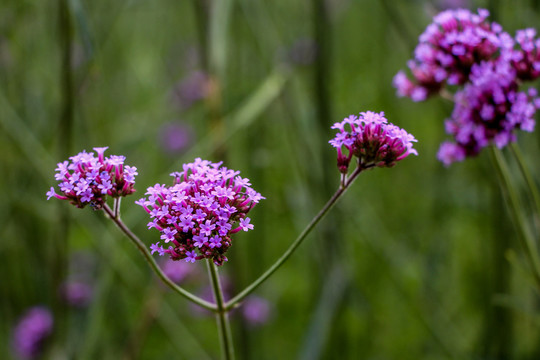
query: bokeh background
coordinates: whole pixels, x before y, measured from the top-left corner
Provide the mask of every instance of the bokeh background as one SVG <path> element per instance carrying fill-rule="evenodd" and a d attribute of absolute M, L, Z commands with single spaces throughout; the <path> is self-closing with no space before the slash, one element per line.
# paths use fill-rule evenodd
<path fill-rule="evenodd" d="M 487 153 L 445 169 L 435 158 L 439 145 L 445 138 L 443 122 L 452 110 L 452 103 L 436 98 L 420 104 L 397 98 L 391 81 L 397 71 L 405 68 L 420 34 L 438 11 L 450 7 L 485 8 L 512 36 L 517 29 L 540 26 L 540 0 L 503 1 L 279 0 L 274 1 L 228 0 L 61 0 L 55 1 L 3 0 L 0 4 L 0 269 L 0 358 L 19 358 L 13 347 L 13 329 L 29 307 L 47 306 L 54 315 L 54 332 L 43 346 L 44 359 L 216 359 L 221 355 L 214 318 L 161 285 L 138 252 L 102 214 L 53 199 L 47 202 L 45 194 L 54 181 L 56 163 L 96 146 L 109 146 L 108 154 L 126 155 L 126 163 L 138 167 L 137 193 L 123 201 L 122 218 L 149 245 L 159 237 L 158 231 L 146 231 L 147 214 L 133 203 L 154 183 L 171 183 L 168 174 L 197 157 L 224 162 L 227 167 L 240 170 L 266 198 L 250 215 L 256 230 L 238 235 L 221 272 L 231 296 L 247 285 L 276 260 L 339 186 L 334 150 L 327 142 L 335 135 L 329 126 L 349 115 L 368 110 L 384 111 L 388 119 L 416 136 L 419 156 L 407 158 L 392 169 L 377 169 L 363 174 L 289 261 L 231 316 L 238 359 L 540 359 L 539 304 Z M 204 264 L 178 265 L 174 271 L 183 286 L 200 295 L 208 294 L 208 278 Z M 538 133 L 520 134 L 520 144 L 534 173 L 538 174 Z"/>

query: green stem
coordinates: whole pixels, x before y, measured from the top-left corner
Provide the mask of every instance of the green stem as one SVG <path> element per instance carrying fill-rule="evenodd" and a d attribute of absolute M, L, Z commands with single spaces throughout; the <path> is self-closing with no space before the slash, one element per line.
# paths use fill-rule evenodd
<path fill-rule="evenodd" d="M 495 163 L 497 172 L 502 186 L 501 187 L 506 200 L 510 207 L 510 213 L 520 234 L 519 238 L 524 249 L 535 280 L 539 289 L 540 289 L 540 263 L 534 239 L 526 223 L 524 215 L 521 208 L 517 194 L 511 183 L 510 176 L 510 172 L 507 164 L 500 150 L 490 145 L 490 149 L 492 156 L 494 164 Z"/>
<path fill-rule="evenodd" d="M 234 360 L 234 349 L 233 345 L 232 334 L 228 317 L 228 310 L 225 306 L 225 302 L 222 289 L 219 278 L 217 267 L 210 259 L 207 259 L 207 263 L 214 296 L 217 307 L 216 318 L 222 351 L 223 359 L 228 360 Z"/>
<path fill-rule="evenodd" d="M 527 184 L 529 191 L 533 198 L 535 209 L 535 213 L 534 220 L 538 231 L 540 226 L 540 195 L 537 187 L 525 162 L 522 154 L 519 148 L 516 143 L 511 143 L 509 147 L 511 151 L 519 166 L 521 172 Z"/>
<path fill-rule="evenodd" d="M 225 309 L 229 310 L 236 306 L 238 303 L 251 293 L 278 269 L 293 253 L 303 241 L 306 237 L 335 204 L 340 197 L 345 193 L 348 188 L 362 171 L 368 169 L 366 167 L 359 166 L 347 179 L 334 194 L 330 199 L 296 239 L 294 241 L 280 258 L 265 272 L 258 278 L 237 295 L 225 304 Z"/>
<path fill-rule="evenodd" d="M 113 212 L 106 203 L 103 208 L 104 211 L 123 233 L 127 236 L 143 255 L 156 275 L 169 287 L 174 291 L 187 299 L 204 308 L 213 312 L 218 311 L 215 305 L 194 295 L 177 285 L 164 274 L 161 269 L 152 256 L 150 252 L 143 242 L 125 225 L 119 217 L 115 217 Z"/>

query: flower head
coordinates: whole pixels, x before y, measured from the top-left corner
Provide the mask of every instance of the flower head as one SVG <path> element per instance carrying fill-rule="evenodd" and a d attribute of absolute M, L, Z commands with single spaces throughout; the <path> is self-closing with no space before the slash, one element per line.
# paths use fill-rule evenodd
<path fill-rule="evenodd" d="M 503 31 L 500 25 L 488 22 L 489 11 L 480 8 L 476 14 L 464 9 L 457 9 L 443 11 L 434 17 L 433 21 L 419 37 L 419 42 L 415 50 L 415 58 L 407 63 L 415 81 L 409 80 L 402 71 L 394 77 L 394 85 L 399 96 L 406 96 L 415 101 L 421 101 L 438 92 L 445 85 L 462 85 L 467 82 L 473 64 L 494 58 L 501 54 L 509 54 L 513 46 L 513 40 L 509 34 Z"/>
<path fill-rule="evenodd" d="M 241 309 L 243 315 L 245 319 L 250 325 L 255 326 L 261 325 L 267 322 L 271 314 L 271 307 L 269 302 L 265 299 L 260 297 L 254 296 L 248 296 L 244 302 Z"/>
<path fill-rule="evenodd" d="M 69 305 L 78 308 L 84 308 L 90 303 L 92 296 L 93 291 L 91 286 L 87 283 L 83 281 L 74 280 L 70 280 L 63 283 L 60 289 L 60 294 L 65 302 Z"/>
<path fill-rule="evenodd" d="M 387 122 L 383 112 L 379 113 L 369 111 L 360 113 L 359 117 L 351 115 L 339 123 L 335 123 L 332 128 L 339 130 L 334 139 L 328 142 L 337 149 L 338 155 L 337 161 L 340 172 L 344 174 L 348 172 L 349 163 L 353 156 L 357 157 L 358 161 L 358 165 L 364 168 L 376 167 L 391 167 L 395 165 L 397 161 L 402 160 L 410 154 L 417 155 L 417 151 L 413 148 L 413 142 L 417 141 L 413 136 L 402 129 L 392 124 Z"/>
<path fill-rule="evenodd" d="M 530 132 L 534 129 L 535 124 L 534 115 L 540 104 L 535 90 L 531 89 L 528 93 L 518 91 L 518 85 L 515 71 L 509 63 L 502 60 L 495 62 L 486 62 L 473 66 L 470 78 L 472 83 L 466 85 L 464 89 L 456 93 L 455 100 L 456 104 L 451 118 L 446 121 L 446 131 L 453 136 L 455 143 L 444 143 L 439 150 L 438 158 L 446 165 L 462 160 L 469 156 L 477 155 L 482 149 L 492 143 L 501 149 L 516 138 L 515 130 L 519 129 Z"/>
<path fill-rule="evenodd" d="M 12 344 L 14 351 L 22 358 L 28 359 L 36 357 L 41 353 L 44 343 L 47 338 L 53 332 L 53 318 L 51 312 L 47 308 L 40 306 L 35 306 L 37 307 L 30 308 L 21 318 L 13 331 Z"/>
<path fill-rule="evenodd" d="M 522 80 L 534 80 L 540 77 L 540 39 L 536 38 L 536 30 L 531 28 L 516 31 L 516 36 L 515 38 L 518 48 L 511 53 L 510 60 L 512 65 L 516 71 L 517 77 Z"/>
<path fill-rule="evenodd" d="M 183 171 L 171 174 L 174 178 L 174 184 L 169 187 L 158 184 L 147 189 L 148 198 L 143 198 L 136 202 L 144 208 L 152 220 L 148 226 L 160 230 L 162 243 L 154 243 L 150 249 L 162 256 L 166 254 L 173 260 L 185 259 L 188 263 L 206 258 L 211 259 L 219 266 L 228 259 L 224 255 L 232 243 L 231 235 L 242 230 L 247 231 L 254 228 L 247 214 L 263 197 L 249 186 L 249 180 L 238 176 L 240 172 L 227 169 L 219 164 L 197 158 L 193 163 L 183 164 Z"/>
<path fill-rule="evenodd" d="M 80 209 L 90 204 L 95 209 L 101 209 L 105 203 L 107 196 L 118 197 L 129 195 L 135 192 L 134 186 L 137 169 L 128 165 L 124 166 L 125 157 L 113 155 L 105 158 L 104 153 L 107 147 L 102 147 L 93 149 L 97 152 L 97 157 L 92 153 L 87 153 L 84 151 L 74 156 L 70 157 L 70 161 L 66 161 L 59 163 L 56 169 L 55 179 L 59 182 L 60 193 L 59 195 L 52 186 L 47 193 L 47 199 L 54 197 L 63 200 L 68 200 Z"/>

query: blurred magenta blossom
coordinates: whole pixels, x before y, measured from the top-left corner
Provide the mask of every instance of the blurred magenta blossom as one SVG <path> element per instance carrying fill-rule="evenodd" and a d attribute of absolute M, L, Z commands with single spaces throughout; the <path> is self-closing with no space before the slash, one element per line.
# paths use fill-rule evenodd
<path fill-rule="evenodd" d="M 12 339 L 12 344 L 14 352 L 20 357 L 24 359 L 31 359 L 39 356 L 42 352 L 44 343 L 48 337 L 53 333 L 53 316 L 49 309 L 43 306 L 37 306 L 29 309 L 23 314 L 14 329 Z"/>
<path fill-rule="evenodd" d="M 503 61 L 499 62 L 485 62 L 474 66 L 470 77 L 471 83 L 466 85 L 464 89 L 455 94 L 455 107 L 450 119 L 446 121 L 446 132 L 453 136 L 455 142 L 443 142 L 437 156 L 447 166 L 456 161 L 461 161 L 467 157 L 476 155 L 485 147 L 492 143 L 501 148 L 516 140 L 515 130 L 520 129 L 531 133 L 535 126 L 534 116 L 537 108 L 540 107 L 540 102 L 535 89 L 531 88 L 527 93 L 518 91 L 518 84 L 515 71 L 508 62 Z"/>
<path fill-rule="evenodd" d="M 210 77 L 203 71 L 196 70 L 191 72 L 174 86 L 173 93 L 173 99 L 175 104 L 180 108 L 184 110 L 189 108 L 196 102 L 205 98 L 209 95 L 210 89 Z"/>
<path fill-rule="evenodd" d="M 184 281 L 188 276 L 192 275 L 196 272 L 196 268 L 195 268 L 186 262 L 175 261 L 168 258 L 163 260 L 161 263 L 161 267 L 165 275 L 174 282 L 178 284 Z"/>
<path fill-rule="evenodd" d="M 422 101 L 437 93 L 446 85 L 462 85 L 467 82 L 473 64 L 496 58 L 499 54 L 511 52 L 513 45 L 513 41 L 510 35 L 502 30 L 500 24 L 488 22 L 489 11 L 480 8 L 476 14 L 464 9 L 443 11 L 435 16 L 432 22 L 419 37 L 419 42 L 414 51 L 415 57 L 407 63 L 413 77 L 412 82 L 401 70 L 394 78 L 394 85 L 397 89 L 397 95 L 410 97 L 414 101 Z"/>
<path fill-rule="evenodd" d="M 246 321 L 251 325 L 256 326 L 261 325 L 265 323 L 269 320 L 271 310 L 269 302 L 265 299 L 257 296 L 248 296 L 244 302 L 241 306 L 241 310 L 242 314 Z"/>
<path fill-rule="evenodd" d="M 77 308 L 81 308 L 85 307 L 90 303 L 93 293 L 92 287 L 87 283 L 82 281 L 74 280 L 68 280 L 61 286 L 60 290 L 60 294 L 63 300 L 69 305 Z"/>
<path fill-rule="evenodd" d="M 172 122 L 162 126 L 160 130 L 159 139 L 159 144 L 163 149 L 166 152 L 170 154 L 178 154 L 182 153 L 189 148 L 194 141 L 194 137 L 193 130 L 190 126 L 184 123 L 178 122 Z"/>

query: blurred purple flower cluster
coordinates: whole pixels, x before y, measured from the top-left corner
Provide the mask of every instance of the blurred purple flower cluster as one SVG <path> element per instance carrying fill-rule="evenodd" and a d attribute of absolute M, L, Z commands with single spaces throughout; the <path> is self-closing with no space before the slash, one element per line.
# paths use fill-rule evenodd
<path fill-rule="evenodd" d="M 90 302 L 93 294 L 93 290 L 91 285 L 83 281 L 75 280 L 70 280 L 63 283 L 60 289 L 60 294 L 63 300 L 69 305 L 76 308 L 83 308 L 87 306 Z"/>
<path fill-rule="evenodd" d="M 161 127 L 159 139 L 159 144 L 164 151 L 172 155 L 180 154 L 190 147 L 194 140 L 194 133 L 192 128 L 187 124 L 179 121 L 177 122 L 172 122 L 165 124 Z"/>
<path fill-rule="evenodd" d="M 539 101 L 536 97 L 536 90 L 531 88 L 527 93 L 518 91 L 515 73 L 508 63 L 484 62 L 473 67 L 469 82 L 462 91 L 455 93 L 455 107 L 450 119 L 446 120 L 446 132 L 454 137 L 455 142 L 444 142 L 439 150 L 438 159 L 446 165 L 456 161 L 461 161 L 467 157 L 477 155 L 481 150 L 492 142 L 499 148 L 506 146 L 509 142 L 517 140 L 513 129 L 519 129 L 530 132 L 534 130 L 535 122 L 534 117 Z"/>
<path fill-rule="evenodd" d="M 419 42 L 415 50 L 415 58 L 407 63 L 415 81 L 409 80 L 404 72 L 400 71 L 394 78 L 394 84 L 397 89 L 398 95 L 410 97 L 413 101 L 423 101 L 428 97 L 437 93 L 446 85 L 462 85 L 467 82 L 473 64 L 492 59 L 504 52 L 512 49 L 513 41 L 510 35 L 503 31 L 500 25 L 488 22 L 489 11 L 481 9 L 475 14 L 463 9 L 443 11 L 434 17 L 433 21 L 419 37 Z"/>
<path fill-rule="evenodd" d="M 47 199 L 54 197 L 63 200 L 68 200 L 80 209 L 90 204 L 95 209 L 101 209 L 105 203 L 107 196 L 118 197 L 129 195 L 134 192 L 135 176 L 138 175 L 136 168 L 128 165 L 124 165 L 125 157 L 123 156 L 112 155 L 109 157 L 104 157 L 104 152 L 109 147 L 93 148 L 98 153 L 96 158 L 93 152 L 89 153 L 84 151 L 74 156 L 70 157 L 70 161 L 66 161 L 57 164 L 55 178 L 59 183 L 61 194 L 56 193 L 54 187 L 51 187 L 49 192 L 47 192 Z"/>
<path fill-rule="evenodd" d="M 273 307 L 270 301 L 263 297 L 255 295 L 248 295 L 239 306 L 231 310 L 231 316 L 241 316 L 250 327 L 258 327 L 268 322 L 272 315 Z M 221 274 L 221 284 L 224 300 L 227 301 L 231 298 L 231 294 L 233 291 L 233 281 L 226 275 Z M 214 302 L 215 300 L 212 288 L 209 286 L 201 289 L 199 296 L 203 299 L 210 302 Z M 192 315 L 203 316 L 213 315 L 211 312 L 197 305 L 192 304 Z"/>
<path fill-rule="evenodd" d="M 15 327 L 13 331 L 12 343 L 13 349 L 18 356 L 25 359 L 30 359 L 39 356 L 42 351 L 44 342 L 53 333 L 53 317 L 50 311 L 45 307 L 41 306 L 37 306 L 31 308 L 24 313 Z"/>
<path fill-rule="evenodd" d="M 540 55 L 538 51 L 540 40 L 536 38 L 536 30 L 530 29 L 517 31 L 515 39 L 505 32 L 499 24 L 487 20 L 490 12 L 480 8 L 476 14 L 464 9 L 445 10 L 438 14 L 420 37 L 416 48 L 414 60 L 410 60 L 408 64 L 414 79 L 410 80 L 401 70 L 394 78 L 394 85 L 399 96 L 406 96 L 415 101 L 422 101 L 433 95 L 441 93 L 448 95 L 452 86 L 456 90 L 453 97 L 455 105 L 451 118 L 446 121 L 446 132 L 453 136 L 454 142 L 443 142 L 437 157 L 447 166 L 456 161 L 462 161 L 467 157 L 477 155 L 484 147 L 493 144 L 500 148 L 517 139 L 514 130 L 533 131 L 535 123 L 534 116 L 540 104 L 535 90 L 523 92 L 519 88 L 522 81 L 537 79 L 540 75 Z"/>
<path fill-rule="evenodd" d="M 357 157 L 358 161 L 358 166 L 365 169 L 372 167 L 392 167 L 399 161 L 411 154 L 417 155 L 417 151 L 413 147 L 413 142 L 417 141 L 414 136 L 408 133 L 404 130 L 388 122 L 383 113 L 376 113 L 369 111 L 360 113 L 359 117 L 352 115 L 340 122 L 334 124 L 331 128 L 339 130 L 335 137 L 328 142 L 337 149 L 338 155 L 337 161 L 339 171 L 343 174 L 347 174 L 350 162 L 353 156 Z M 346 150 L 345 154 L 342 149 Z"/>
<path fill-rule="evenodd" d="M 196 102 L 206 98 L 209 95 L 211 87 L 211 81 L 209 76 L 204 71 L 194 70 L 187 75 L 174 86 L 173 93 L 173 101 L 179 108 L 185 110 L 191 107 Z"/>
<path fill-rule="evenodd" d="M 147 189 L 148 198 L 143 198 L 135 203 L 142 206 L 153 220 L 148 223 L 148 228 L 155 228 L 160 231 L 162 241 L 170 246 L 166 249 L 158 242 L 151 246 L 152 253 L 157 252 L 161 256 L 168 254 L 172 260 L 184 259 L 190 263 L 205 258 L 212 259 L 217 266 L 228 260 L 224 255 L 231 245 L 231 235 L 242 230 L 247 231 L 254 228 L 246 214 L 264 197 L 250 187 L 249 179 L 240 177 L 239 172 L 222 167 L 221 163 L 215 163 L 197 158 L 195 162 L 183 165 L 183 171 L 170 174 L 175 178 L 173 186 L 156 185 Z"/>

